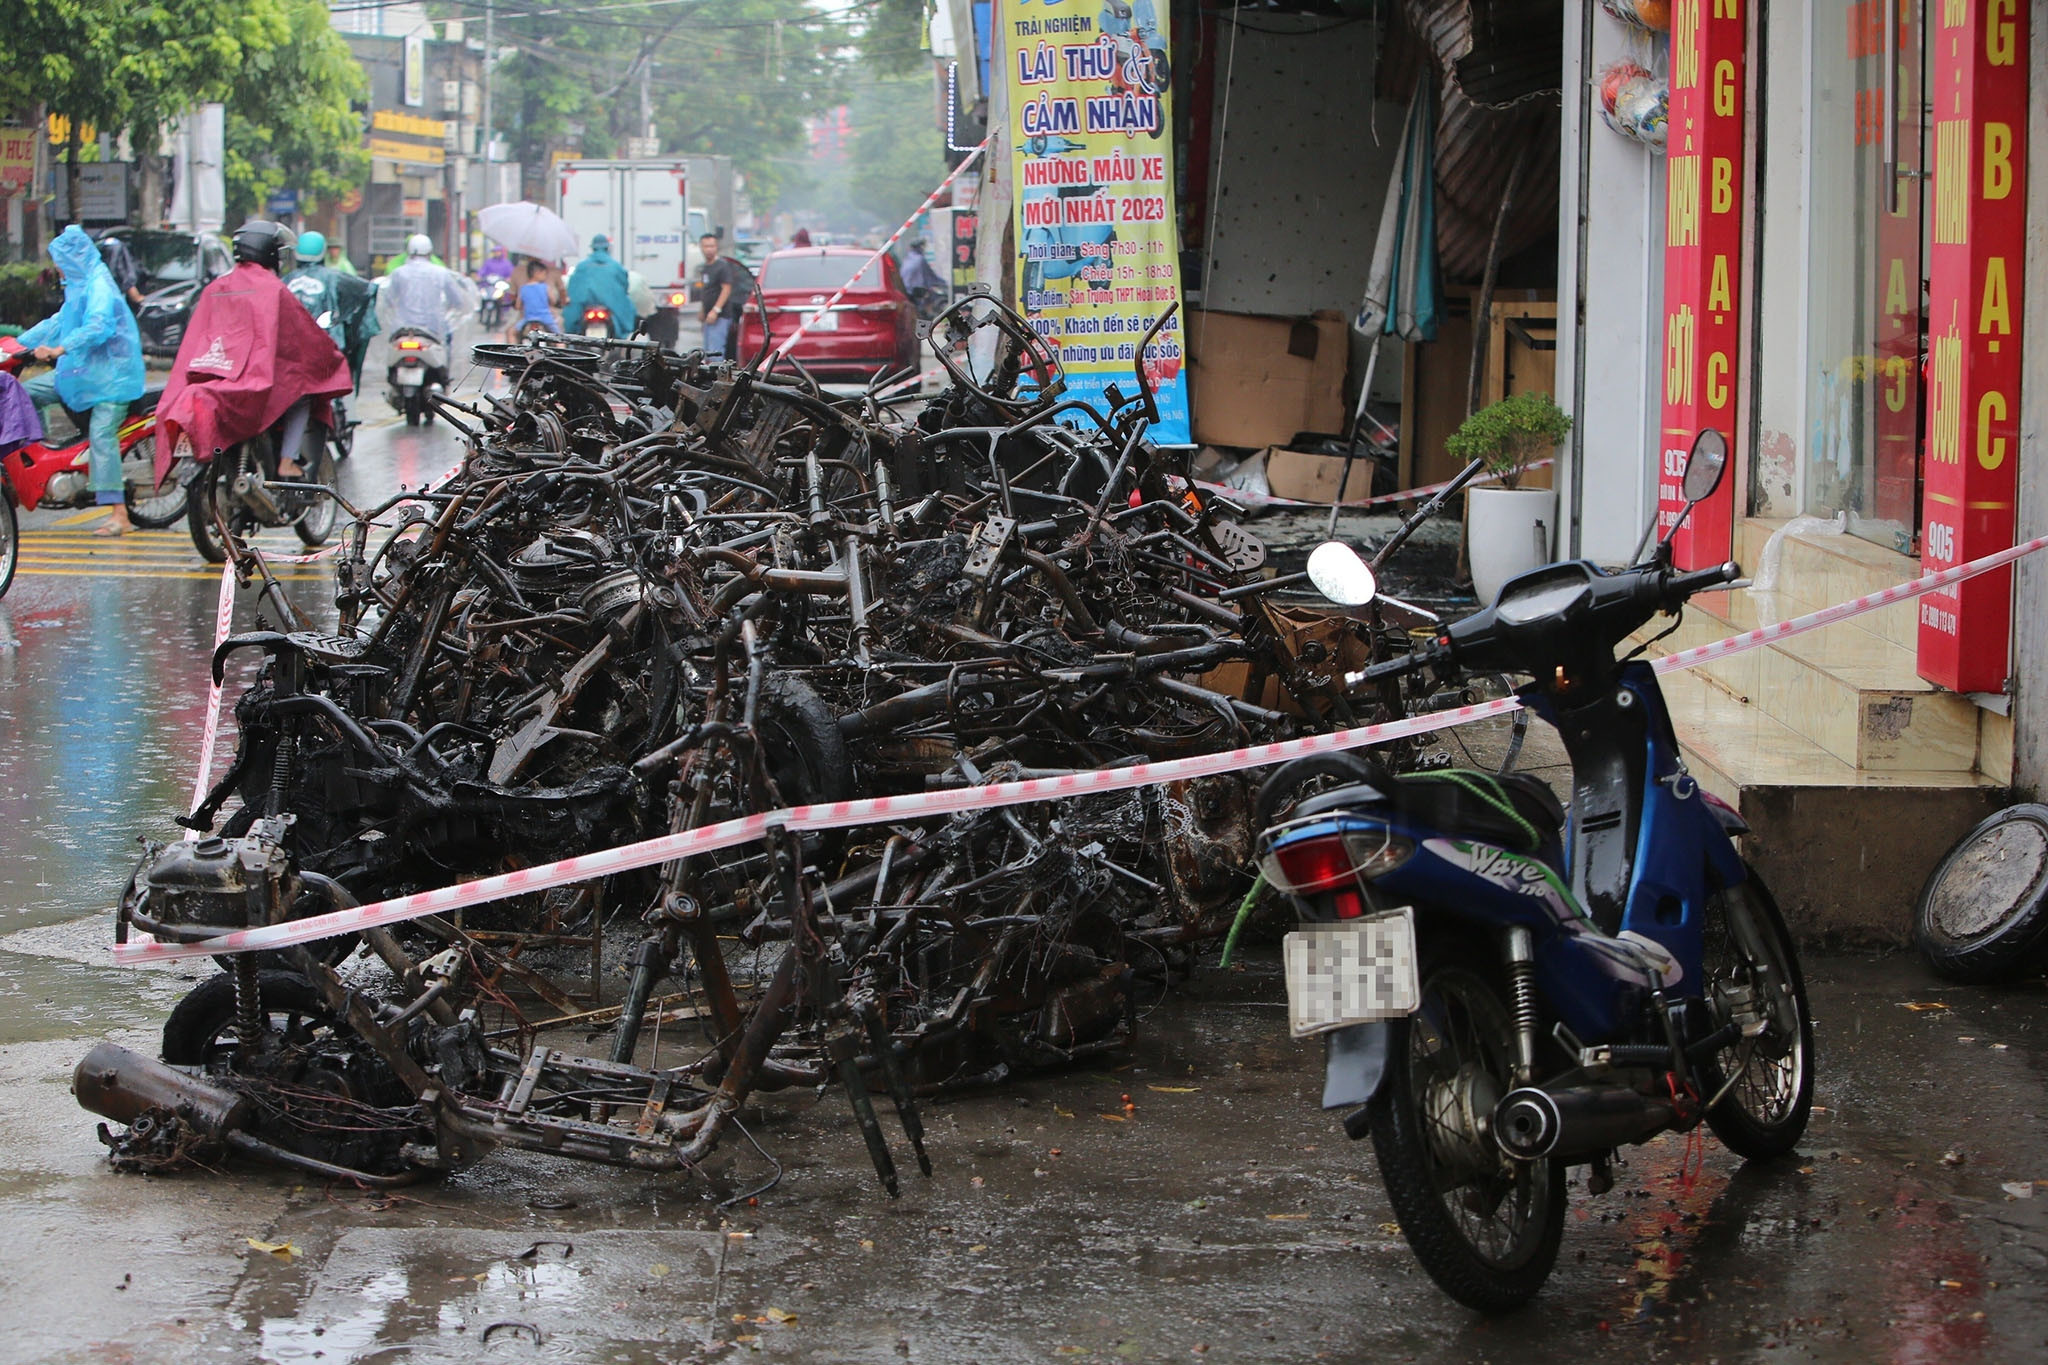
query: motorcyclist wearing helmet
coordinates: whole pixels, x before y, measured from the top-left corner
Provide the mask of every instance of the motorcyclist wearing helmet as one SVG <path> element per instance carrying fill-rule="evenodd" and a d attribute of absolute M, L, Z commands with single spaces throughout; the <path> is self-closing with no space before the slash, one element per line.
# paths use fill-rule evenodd
<path fill-rule="evenodd" d="M 51 240 L 48 252 L 62 274 L 64 301 L 59 311 L 19 335 L 19 344 L 56 368 L 23 382 L 28 395 L 42 408 L 59 401 L 73 412 L 89 412 L 89 484 L 97 504 L 111 508 L 111 516 L 94 534 L 119 535 L 133 529 L 125 507 L 124 480 L 117 431 L 130 403 L 142 396 L 145 386 L 144 363 L 134 317 L 96 246 L 80 227 L 73 223 Z"/>
<path fill-rule="evenodd" d="M 294 239 L 287 227 L 274 221 L 255 219 L 244 223 L 231 238 L 232 254 L 237 263 L 253 263 L 281 276 L 285 268 L 285 259 Z"/>
<path fill-rule="evenodd" d="M 380 331 L 376 316 L 376 291 L 373 285 L 324 264 L 328 246 L 323 234 L 313 230 L 299 235 L 294 248 L 295 267 L 283 281 L 316 320 L 327 317 L 326 329 L 348 360 L 351 377 L 359 389 L 362 364 L 370 339 Z"/>
<path fill-rule="evenodd" d="M 330 364 L 342 369 L 340 350 L 326 351 L 327 335 L 316 329 L 201 326 L 201 309 L 243 322 L 252 314 L 276 317 L 272 294 L 296 298 L 280 280 L 297 239 L 283 224 L 257 218 L 244 223 L 230 239 L 237 268 L 207 284 L 180 348 L 159 414 L 160 425 L 179 422 L 178 392 L 196 379 L 211 390 L 245 386 L 257 366 L 277 379 L 264 385 L 263 416 L 254 422 L 258 430 L 277 427 L 277 477 L 294 480 L 304 472 L 301 459 L 314 406 L 299 376 L 317 376 L 324 382 Z M 256 361 L 245 350 L 252 336 L 274 336 L 275 353 Z"/>
<path fill-rule="evenodd" d="M 432 240 L 422 233 L 413 235 L 407 242 L 407 262 L 382 280 L 376 306 L 377 319 L 386 328 L 412 327 L 425 330 L 450 345 L 459 320 L 474 312 L 478 302 L 474 285 L 467 279 L 431 261 Z"/>

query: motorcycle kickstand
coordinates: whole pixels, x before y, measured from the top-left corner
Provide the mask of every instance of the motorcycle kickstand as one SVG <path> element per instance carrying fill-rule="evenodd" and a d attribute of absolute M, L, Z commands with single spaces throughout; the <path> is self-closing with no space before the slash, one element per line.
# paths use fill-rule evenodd
<path fill-rule="evenodd" d="M 840 1027 L 833 1030 L 826 1040 L 826 1051 L 842 1084 L 846 1089 L 877 1174 L 890 1197 L 897 1198 L 900 1194 L 897 1173 L 858 1063 L 859 1044 L 850 1027 Z"/>
<path fill-rule="evenodd" d="M 855 1006 L 867 1032 L 870 1047 L 877 1059 L 907 1139 L 912 1147 L 922 1174 L 928 1178 L 933 1174 L 933 1168 L 924 1144 L 924 1129 L 914 1096 L 900 1067 L 882 1015 L 871 998 Z"/>

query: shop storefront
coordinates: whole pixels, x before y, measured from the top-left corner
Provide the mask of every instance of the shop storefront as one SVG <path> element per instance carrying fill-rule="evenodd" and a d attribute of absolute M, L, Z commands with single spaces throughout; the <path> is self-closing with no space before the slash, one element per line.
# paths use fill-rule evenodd
<path fill-rule="evenodd" d="M 1572 343 L 1582 407 L 1617 399 L 1660 410 L 1660 458 L 1702 422 L 1731 427 L 1745 476 L 1730 489 L 1732 519 L 1827 518 L 1841 533 L 1896 555 L 1899 575 L 1997 550 L 2014 536 L 2022 339 L 2027 16 L 2018 0 L 1822 0 L 1774 5 L 1708 0 L 1670 6 L 1671 32 L 1653 35 L 1614 20 L 1615 5 L 1588 8 L 1578 45 L 1594 84 L 1617 63 L 1637 59 L 1670 89 L 1668 149 L 1600 147 L 1614 133 L 1585 119 L 1566 136 L 1567 173 L 1585 181 L 1575 222 L 1582 260 L 1635 249 L 1655 290 L 1631 293 L 1579 277 L 1586 319 Z M 1917 647 L 1920 676 L 1956 692 L 2005 693 L 2008 579 L 1929 603 Z M 1641 451 L 1582 447 L 1577 479 L 1654 500 L 1670 479 L 1626 469 Z M 1659 363 L 1647 373 L 1600 363 L 1604 340 L 1618 334 L 1655 347 Z M 1742 536 L 1709 518 L 1690 557 L 1701 561 L 1743 549 Z M 1581 526 L 1582 549 L 1611 555 L 1615 538 Z"/>
<path fill-rule="evenodd" d="M 1627 556 L 1645 519 L 1669 515 L 1678 454 L 1700 424 L 1724 428 L 1738 451 L 1725 502 L 1678 542 L 1690 564 L 1732 556 L 1768 578 L 1769 590 L 1733 594 L 1686 628 L 1704 637 L 1779 620 L 2011 545 L 2028 525 L 2022 491 L 2030 466 L 2022 413 L 2048 404 L 2025 364 L 2030 99 L 2028 30 L 2040 0 L 1600 0 L 1567 20 L 1564 119 L 1561 278 L 1560 386 L 1579 421 L 1567 478 L 1569 549 L 1611 562 Z M 1696 677 L 1697 765 L 1725 795 L 1855 793 L 1961 817 L 1987 790 L 2042 780 L 2025 735 L 2032 690 L 2046 689 L 2026 612 L 2015 613 L 2011 571 L 1770 650 L 1760 662 Z M 1921 830 L 1938 853 L 1944 815 Z"/>

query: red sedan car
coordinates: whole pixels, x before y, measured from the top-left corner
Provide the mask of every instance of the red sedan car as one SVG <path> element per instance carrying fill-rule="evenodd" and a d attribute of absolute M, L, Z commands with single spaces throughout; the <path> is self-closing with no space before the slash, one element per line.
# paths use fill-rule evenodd
<path fill-rule="evenodd" d="M 862 248 L 824 248 L 778 250 L 764 259 L 757 276 L 774 343 L 779 344 L 797 329 L 803 316 L 819 312 L 840 288 L 852 280 L 852 287 L 806 330 L 790 352 L 794 359 L 820 380 L 864 383 L 883 373 L 915 367 L 919 358 L 916 309 L 909 297 L 894 258 L 887 254 L 853 275 L 872 253 Z M 762 318 L 751 303 L 742 319 L 737 352 L 742 362 L 751 358 L 762 346 Z"/>

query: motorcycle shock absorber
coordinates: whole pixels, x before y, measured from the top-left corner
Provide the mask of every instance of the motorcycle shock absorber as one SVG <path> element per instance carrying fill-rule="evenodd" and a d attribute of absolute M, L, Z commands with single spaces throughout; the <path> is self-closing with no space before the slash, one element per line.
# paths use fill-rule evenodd
<path fill-rule="evenodd" d="M 261 1051 L 266 1033 L 260 998 L 260 983 L 255 955 L 248 953 L 234 955 L 233 975 L 238 1045 L 244 1056 L 252 1056 Z"/>
<path fill-rule="evenodd" d="M 1508 931 L 1507 948 L 1508 968 L 1517 1056 L 1516 1080 L 1519 1085 L 1532 1084 L 1535 1077 L 1538 1021 L 1533 936 L 1528 928 L 1517 926 Z"/>

